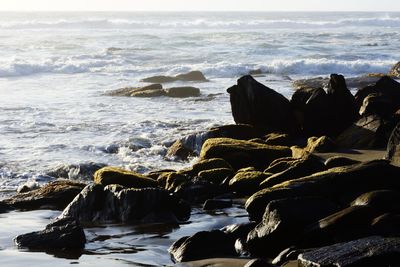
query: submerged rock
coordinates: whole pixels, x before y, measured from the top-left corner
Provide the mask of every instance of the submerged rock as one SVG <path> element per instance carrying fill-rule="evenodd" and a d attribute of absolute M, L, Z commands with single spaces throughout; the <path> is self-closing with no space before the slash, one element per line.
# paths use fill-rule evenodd
<path fill-rule="evenodd" d="M 100 185 L 88 185 L 67 207 L 60 216 L 60 218 L 70 217 L 78 219 L 82 223 L 89 224 L 93 223 L 116 222 L 128 223 L 141 222 L 176 222 L 182 220 L 187 220 L 190 216 L 190 208 L 178 199 L 170 195 L 166 190 L 154 188 L 136 189 L 126 189 L 120 186 L 112 185 L 104 187 Z"/>
<path fill-rule="evenodd" d="M 191 71 L 191 72 L 175 75 L 177 76 L 154 76 L 140 80 L 143 82 L 156 83 L 166 83 L 178 81 L 191 81 L 204 82 L 208 81 L 205 77 L 203 73 L 199 71 Z"/>
<path fill-rule="evenodd" d="M 176 98 L 196 97 L 200 96 L 200 89 L 193 87 L 189 86 L 173 87 L 164 89 L 161 84 L 154 84 L 145 87 L 137 88 L 130 87 L 114 90 L 106 94 L 110 96 L 117 96 L 140 97 L 159 97 L 164 96 Z"/>
<path fill-rule="evenodd" d="M 228 234 L 222 231 L 218 230 L 214 230 L 208 232 L 204 231 L 196 233 L 192 236 L 183 237 L 175 242 L 168 250 L 171 255 L 176 262 L 183 262 L 203 259 L 217 257 L 226 257 L 233 256 L 237 255 L 234 246 L 235 239 Z"/>
<path fill-rule="evenodd" d="M 39 250 L 46 250 L 65 249 L 69 250 L 74 249 L 83 249 L 85 245 L 86 239 L 83 229 L 76 220 L 70 218 L 66 218 L 57 221 L 46 226 L 44 230 L 21 235 L 17 236 L 14 240 L 15 244 L 20 248 L 25 248 Z"/>
<path fill-rule="evenodd" d="M 140 188 L 153 187 L 157 187 L 158 185 L 157 181 L 143 175 L 130 171 L 115 167 L 105 167 L 95 172 L 94 177 L 94 182 L 104 186 L 112 184 L 116 184 L 124 186 L 130 188 Z"/>
<path fill-rule="evenodd" d="M 296 131 L 295 119 L 288 99 L 287 99 L 282 95 L 258 82 L 251 76 L 248 75 L 242 77 L 237 81 L 237 85 L 232 86 L 227 90 L 230 95 L 230 99 L 232 110 L 232 114 L 236 123 L 249 124 L 266 133 L 275 132 L 292 132 Z"/>
<path fill-rule="evenodd" d="M 59 180 L 45 185 L 43 187 L 24 193 L 19 193 L 12 197 L 3 201 L 15 209 L 25 210 L 48 209 L 63 210 L 81 191 L 86 185 L 85 184 L 72 181 L 68 180 Z"/>
<path fill-rule="evenodd" d="M 245 167 L 253 166 L 260 169 L 264 169 L 275 159 L 291 155 L 291 151 L 288 147 L 276 146 L 271 146 L 247 141 L 230 139 L 228 138 L 213 138 L 207 140 L 203 145 L 200 156 L 201 159 L 221 158 L 228 162 L 235 170 Z"/>
<path fill-rule="evenodd" d="M 374 236 L 343 243 L 341 243 L 316 249 L 299 255 L 298 260 L 299 266 L 306 267 L 310 267 L 319 266 L 323 267 L 334 266 L 342 267 L 369 266 L 383 266 L 381 267 L 397 266 L 400 260 L 400 238 L 385 238 Z"/>

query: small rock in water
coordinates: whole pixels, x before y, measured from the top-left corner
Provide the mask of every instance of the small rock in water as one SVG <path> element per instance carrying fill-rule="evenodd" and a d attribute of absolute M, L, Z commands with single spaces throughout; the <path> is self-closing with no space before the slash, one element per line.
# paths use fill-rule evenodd
<path fill-rule="evenodd" d="M 80 249 L 84 248 L 86 240 L 85 234 L 82 227 L 79 224 L 79 222 L 70 218 L 66 218 L 57 221 L 46 226 L 44 230 L 21 235 L 17 236 L 14 240 L 16 245 L 20 248 L 38 249 L 43 250 L 66 249 Z"/>
<path fill-rule="evenodd" d="M 204 74 L 199 71 L 191 71 L 191 72 L 175 75 L 177 76 L 155 76 L 146 78 L 141 80 L 142 82 L 157 83 L 166 83 L 178 81 L 191 81 L 204 82 L 209 81 L 205 78 Z"/>

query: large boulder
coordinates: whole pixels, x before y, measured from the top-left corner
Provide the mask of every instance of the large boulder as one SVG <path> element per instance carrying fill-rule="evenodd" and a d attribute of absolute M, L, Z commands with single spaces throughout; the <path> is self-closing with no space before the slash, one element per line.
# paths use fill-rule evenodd
<path fill-rule="evenodd" d="M 116 167 L 105 167 L 95 172 L 94 177 L 94 182 L 104 186 L 112 184 L 116 184 L 131 188 L 138 188 L 155 187 L 159 186 L 156 180 L 152 179 L 138 173 L 126 170 Z"/>
<path fill-rule="evenodd" d="M 330 201 L 323 198 L 309 197 L 299 198 L 279 199 L 270 202 L 266 208 L 262 220 L 247 236 L 247 248 L 253 256 L 275 257 L 280 251 L 297 243 L 305 226 L 318 220 L 332 213 L 336 210 L 335 204 Z"/>
<path fill-rule="evenodd" d="M 65 250 L 78 249 L 83 249 L 85 245 L 86 239 L 83 229 L 80 225 L 78 221 L 70 218 L 66 218 L 57 221 L 46 226 L 45 230 L 25 234 L 17 236 L 14 240 L 15 244 L 20 248 L 25 248 L 39 250 L 48 250 L 61 249 Z"/>
<path fill-rule="evenodd" d="M 400 238 L 384 238 L 376 236 L 372 236 L 348 242 L 336 244 L 312 250 L 299 255 L 298 260 L 298 265 L 304 267 L 312 267 L 319 266 L 323 267 L 334 266 L 343 267 L 380 266 L 384 267 L 397 266 L 400 260 Z"/>
<path fill-rule="evenodd" d="M 76 219 L 85 224 L 112 222 L 132 223 L 137 222 L 175 222 L 188 219 L 190 215 L 190 208 L 174 196 L 171 196 L 166 190 L 153 188 L 137 189 L 127 189 L 116 185 L 104 186 L 96 184 L 94 185 L 88 185 L 66 208 L 60 216 L 60 218 L 71 217 Z"/>
<path fill-rule="evenodd" d="M 232 86 L 227 90 L 230 95 L 230 99 L 232 110 L 232 114 L 236 123 L 250 124 L 266 133 L 273 132 L 290 132 L 295 131 L 295 119 L 289 101 L 282 95 L 258 82 L 252 77 L 252 76 L 248 75 L 242 77 L 237 81 L 237 85 Z"/>
<path fill-rule="evenodd" d="M 224 257 L 235 256 L 237 255 L 234 247 L 235 239 L 230 235 L 222 231 L 218 230 L 198 232 L 192 236 L 183 237 L 172 244 L 168 251 L 169 251 L 173 259 L 177 262 L 183 262 L 203 259 L 215 257 Z"/>
<path fill-rule="evenodd" d="M 234 177 L 231 178 L 229 182 L 229 186 L 230 190 L 238 193 L 242 195 L 250 195 L 256 192 L 260 189 L 260 183 L 267 179 L 270 175 L 267 174 L 263 172 L 257 171 L 241 171 L 236 173 Z"/>
<path fill-rule="evenodd" d="M 23 193 L 19 193 L 8 199 L 4 200 L 4 204 L 5 203 L 12 207 L 16 209 L 24 210 L 47 209 L 63 210 L 82 190 L 86 186 L 85 184 L 68 180 L 58 180 L 47 184 L 40 188 Z"/>
<path fill-rule="evenodd" d="M 175 75 L 177 76 L 154 76 L 146 78 L 141 80 L 142 82 L 157 83 L 166 83 L 178 81 L 189 81 L 204 82 L 208 81 L 205 77 L 203 73 L 199 71 L 189 71 L 191 72 Z"/>
<path fill-rule="evenodd" d="M 235 170 L 245 167 L 253 166 L 260 169 L 264 169 L 275 159 L 283 157 L 287 157 L 291 155 L 291 151 L 288 147 L 276 146 L 271 146 L 247 141 L 230 139 L 228 138 L 213 138 L 207 140 L 203 145 L 200 156 L 201 159 L 221 158 L 228 162 Z"/>
<path fill-rule="evenodd" d="M 384 189 L 397 190 L 400 188 L 400 168 L 392 165 L 387 160 L 376 160 L 343 167 L 334 168 L 304 177 L 279 184 L 271 188 L 264 189 L 252 195 L 246 202 L 246 208 L 252 220 L 260 221 L 266 207 L 270 201 L 282 198 L 286 198 L 306 196 L 320 196 L 331 200 L 336 203 L 339 203 L 343 207 L 347 206 L 350 202 L 363 193 L 371 191 Z"/>

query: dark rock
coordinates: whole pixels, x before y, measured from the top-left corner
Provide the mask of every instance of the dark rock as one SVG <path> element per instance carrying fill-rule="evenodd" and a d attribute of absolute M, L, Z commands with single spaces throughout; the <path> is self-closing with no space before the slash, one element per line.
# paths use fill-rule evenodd
<path fill-rule="evenodd" d="M 152 84 L 147 86 L 138 88 L 136 87 L 127 87 L 111 91 L 106 93 L 106 95 L 111 96 L 131 96 L 137 94 L 141 92 L 144 93 L 148 91 L 154 91 L 152 92 L 159 91 L 161 92 L 163 88 L 161 84 Z"/>
<path fill-rule="evenodd" d="M 291 150 L 286 147 L 264 145 L 247 141 L 224 138 L 213 138 L 207 140 L 203 145 L 200 156 L 201 159 L 222 158 L 226 160 L 235 170 L 245 167 L 253 166 L 259 169 L 264 169 L 275 159 L 291 155 Z"/>
<path fill-rule="evenodd" d="M 16 209 L 24 210 L 47 209 L 63 210 L 81 191 L 86 185 L 85 184 L 67 180 L 59 180 L 45 185 L 41 188 L 24 193 L 20 193 L 8 199 L 4 200 L 5 203 Z"/>
<path fill-rule="evenodd" d="M 78 164 L 62 164 L 57 166 L 53 169 L 50 170 L 46 172 L 46 175 L 57 178 L 62 178 L 75 179 L 92 180 L 94 173 L 98 170 L 106 166 L 105 164 L 90 162 L 86 163 Z"/>
<path fill-rule="evenodd" d="M 179 186 L 188 182 L 191 181 L 191 177 L 185 174 L 173 172 L 172 172 L 165 175 L 166 179 L 165 189 L 171 192 L 175 192 L 176 190 Z"/>
<path fill-rule="evenodd" d="M 323 162 L 318 158 L 314 156 L 309 156 L 300 160 L 292 162 L 293 163 L 290 167 L 283 171 L 272 175 L 267 178 L 262 182 L 260 184 L 260 188 L 264 188 L 271 187 L 277 184 L 291 180 L 307 176 L 325 170 L 326 168 Z"/>
<path fill-rule="evenodd" d="M 322 198 L 306 197 L 308 198 L 300 198 L 282 199 L 271 201 L 266 208 L 262 220 L 249 234 L 247 238 L 247 247 L 251 255 L 274 257 L 285 248 L 296 244 L 305 226 L 322 218 L 330 214 L 336 210 L 336 206 L 332 202 Z"/>
<path fill-rule="evenodd" d="M 249 261 L 249 263 L 248 261 L 244 267 L 271 267 L 275 266 L 271 264 L 266 261 L 266 260 L 259 258 L 260 259 L 255 259 Z"/>
<path fill-rule="evenodd" d="M 355 199 L 351 204 L 352 206 L 361 205 L 366 205 L 374 208 L 382 213 L 389 212 L 396 212 L 394 213 L 400 212 L 400 206 L 399 208 L 400 198 L 400 191 L 386 190 L 376 190 L 378 191 L 373 191 L 365 193 Z"/>
<path fill-rule="evenodd" d="M 12 210 L 13 208 L 9 205 L 1 201 L 0 202 L 0 214 L 3 213 L 5 213 Z"/>
<path fill-rule="evenodd" d="M 388 75 L 393 77 L 400 78 L 400 62 L 397 62 L 391 69 L 388 74 Z"/>
<path fill-rule="evenodd" d="M 167 152 L 167 157 L 175 157 L 176 159 L 183 160 L 187 160 L 188 158 L 196 155 L 194 151 L 189 148 L 185 147 L 184 143 L 180 140 L 178 140 L 170 147 L 169 148 Z"/>
<path fill-rule="evenodd" d="M 334 168 L 305 177 L 280 184 L 271 188 L 264 189 L 252 195 L 246 202 L 246 209 L 251 219 L 256 221 L 261 219 L 266 207 L 270 201 L 277 199 L 307 196 L 321 196 L 329 199 L 336 203 L 340 203 L 344 207 L 358 196 L 365 192 L 384 189 L 395 190 L 399 190 L 400 186 L 400 168 L 392 165 L 388 161 L 382 160 L 377 160 L 338 168 Z"/>
<path fill-rule="evenodd" d="M 400 259 L 400 238 L 385 238 L 374 236 L 343 243 L 335 244 L 330 246 L 319 248 L 299 255 L 298 260 L 299 266 L 306 267 L 312 267 L 316 266 L 327 267 L 333 266 L 346 267 L 383 266 L 381 267 L 398 266 Z"/>
<path fill-rule="evenodd" d="M 163 169 L 161 170 L 151 171 L 144 175 L 152 179 L 157 180 L 158 180 L 158 178 L 162 175 L 166 174 L 167 173 L 176 172 L 175 170 L 171 169 Z"/>
<path fill-rule="evenodd" d="M 241 171 L 236 174 L 229 182 L 229 186 L 230 190 L 238 193 L 242 195 L 247 195 L 252 194 L 256 192 L 260 189 L 260 183 L 262 182 L 269 177 L 269 175 L 265 173 L 258 171 Z"/>
<path fill-rule="evenodd" d="M 141 80 L 142 82 L 157 83 L 166 83 L 178 81 L 193 81 L 204 82 L 208 81 L 203 74 L 199 71 L 193 71 L 186 73 L 177 75 L 172 77 L 170 76 L 155 76 L 147 78 Z"/>
<path fill-rule="evenodd" d="M 14 240 L 15 244 L 20 248 L 24 248 L 44 250 L 65 249 L 83 249 L 85 245 L 86 239 L 83 229 L 79 224 L 79 222 L 70 218 L 66 218 L 47 225 L 43 231 L 34 232 L 17 236 Z"/>
<path fill-rule="evenodd" d="M 199 232 L 191 236 L 184 237 L 176 241 L 168 250 L 171 255 L 176 262 L 184 262 L 189 261 L 209 258 L 216 257 L 226 257 L 233 256 L 237 255 L 234 248 L 234 244 L 235 240 L 225 233 L 219 230 L 215 230 L 207 232 L 205 231 Z"/>
<path fill-rule="evenodd" d="M 95 172 L 94 177 L 94 181 L 96 184 L 100 184 L 104 186 L 112 184 L 116 184 L 131 188 L 140 188 L 153 187 L 157 187 L 158 185 L 157 181 L 143 175 L 116 167 L 105 167 Z"/>
<path fill-rule="evenodd" d="M 223 180 L 227 179 L 229 180 L 234 174 L 233 170 L 230 168 L 217 168 L 215 169 L 205 170 L 198 173 L 198 176 L 212 183 L 216 184 L 220 184 Z"/>
<path fill-rule="evenodd" d="M 279 253 L 279 255 L 273 259 L 272 264 L 279 266 L 283 266 L 286 262 L 295 261 L 297 261 L 297 259 L 299 255 L 308 251 L 313 250 L 311 249 L 298 249 L 294 247 L 290 247 L 290 248 L 285 249 Z"/>
<path fill-rule="evenodd" d="M 374 219 L 371 224 L 372 232 L 375 234 L 387 237 L 400 237 L 400 214 L 386 213 L 384 214 L 379 216 L 375 218 Z"/>
<path fill-rule="evenodd" d="M 165 88 L 166 96 L 171 97 L 177 98 L 196 97 L 200 96 L 200 89 L 193 87 L 185 86 L 187 87 L 174 87 L 166 89 Z"/>
<path fill-rule="evenodd" d="M 296 80 L 293 82 L 293 86 L 294 86 L 296 90 L 306 89 L 310 89 L 323 88 L 327 87 L 330 79 L 326 77 L 318 77 L 316 78 L 304 79 Z M 366 75 L 364 76 L 355 77 L 347 78 L 346 80 L 347 86 L 350 88 L 362 88 L 378 81 L 381 77 L 377 76 L 370 76 Z"/>
<path fill-rule="evenodd" d="M 288 147 L 295 145 L 296 143 L 293 139 L 289 134 L 279 133 L 271 133 L 265 136 L 265 141 L 264 143 L 268 145 L 289 146 Z"/>
<path fill-rule="evenodd" d="M 203 208 L 203 210 L 207 211 L 210 210 L 222 209 L 232 207 L 232 200 L 214 199 L 209 199 L 204 203 Z"/>
<path fill-rule="evenodd" d="M 295 164 L 295 162 L 303 160 L 300 158 L 286 157 L 284 158 L 279 158 L 275 160 L 272 162 L 271 163 L 268 168 L 264 170 L 264 173 L 278 173 L 283 171 L 289 168 Z"/>
<path fill-rule="evenodd" d="M 326 168 L 330 168 L 346 166 L 360 163 L 360 161 L 354 160 L 346 157 L 338 156 L 333 156 L 335 157 L 331 157 L 326 160 L 325 163 Z"/>
<path fill-rule="evenodd" d="M 237 85 L 232 86 L 227 90 L 230 95 L 230 99 L 232 110 L 232 114 L 236 123 L 240 123 L 249 124 L 254 126 L 262 131 L 267 133 L 272 132 L 294 132 L 296 129 L 294 116 L 289 101 L 282 95 L 258 82 L 253 77 L 249 76 L 244 76 L 237 81 Z"/>
<path fill-rule="evenodd" d="M 177 186 L 174 191 L 175 195 L 189 202 L 194 203 L 204 203 L 207 199 L 211 199 L 226 192 L 225 189 L 218 185 L 203 179 L 192 179 Z"/>
<path fill-rule="evenodd" d="M 60 216 L 60 218 L 70 217 L 78 219 L 82 223 L 89 224 L 93 223 L 116 222 L 128 223 L 137 222 L 176 222 L 180 220 L 187 220 L 190 215 L 178 213 L 179 209 L 187 210 L 186 204 L 180 201 L 163 189 L 150 188 L 140 189 L 124 189 L 123 187 L 115 185 L 104 187 L 100 185 L 89 185 L 70 203 Z"/>
<path fill-rule="evenodd" d="M 213 169 L 218 169 L 222 168 L 227 169 L 232 169 L 231 165 L 223 159 L 219 158 L 210 158 L 212 159 L 201 160 L 193 165 L 192 167 L 179 171 L 179 173 L 189 175 L 193 177 L 198 175 L 200 172 Z"/>
<path fill-rule="evenodd" d="M 400 164 L 400 122 L 393 130 L 391 134 L 387 145 L 386 154 L 385 158 L 389 160 L 395 165 L 399 166 Z"/>
<path fill-rule="evenodd" d="M 365 116 L 373 115 L 377 115 L 382 118 L 390 118 L 398 109 L 398 107 L 389 96 L 385 95 L 380 95 L 376 93 L 372 93 L 365 97 L 359 111 L 360 115 Z"/>
<path fill-rule="evenodd" d="M 246 239 L 249 232 L 255 228 L 257 224 L 258 223 L 252 222 L 246 222 L 248 223 L 236 224 L 228 225 L 221 229 L 224 232 L 228 234 L 234 239 L 244 238 Z"/>

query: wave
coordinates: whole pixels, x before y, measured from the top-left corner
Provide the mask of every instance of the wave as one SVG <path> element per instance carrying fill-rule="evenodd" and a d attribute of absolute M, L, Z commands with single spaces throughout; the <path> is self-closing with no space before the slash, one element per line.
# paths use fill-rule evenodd
<path fill-rule="evenodd" d="M 191 19 L 189 18 L 174 20 L 168 17 L 162 19 L 154 17 L 153 19 L 122 19 L 100 18 L 78 19 L 37 20 L 27 20 L 5 21 L 0 21 L 0 29 L 36 29 L 51 28 L 55 29 L 60 28 L 62 29 L 69 28 L 75 29 L 80 28 L 116 28 L 139 29 L 168 28 L 264 28 L 305 28 L 309 27 L 318 28 L 353 27 L 391 27 L 395 28 L 400 27 L 400 17 L 395 17 L 386 15 L 381 17 L 363 18 L 327 19 L 309 20 L 311 19 L 264 19 L 260 18 L 254 19 L 234 19 L 230 18 L 222 20 L 220 19 L 198 18 Z"/>

